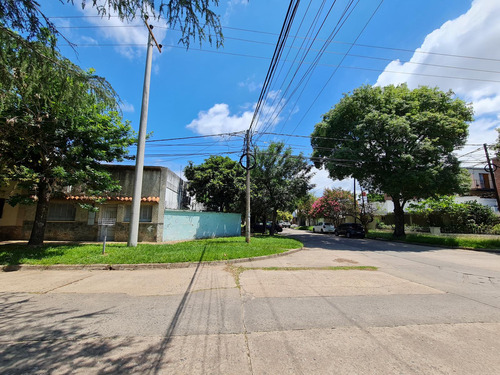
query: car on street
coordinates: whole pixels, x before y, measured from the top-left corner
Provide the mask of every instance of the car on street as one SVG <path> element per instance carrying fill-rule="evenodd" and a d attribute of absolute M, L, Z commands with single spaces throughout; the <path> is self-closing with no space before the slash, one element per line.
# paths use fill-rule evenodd
<path fill-rule="evenodd" d="M 289 228 L 291 227 L 291 223 L 288 221 L 279 221 L 279 225 L 283 226 L 281 227 L 284 228 Z"/>
<path fill-rule="evenodd" d="M 251 232 L 256 233 L 263 233 L 267 230 L 268 231 L 270 231 L 272 224 L 270 221 L 266 223 L 265 227 L 264 229 L 264 225 L 262 222 L 258 223 L 255 223 L 251 225 Z M 283 229 L 279 224 L 275 224 L 274 231 L 277 232 L 281 232 L 284 230 Z"/>
<path fill-rule="evenodd" d="M 358 223 L 345 223 L 338 225 L 335 231 L 335 236 L 344 235 L 348 238 L 355 237 L 365 238 L 365 231 L 362 225 Z"/>
<path fill-rule="evenodd" d="M 326 233 L 334 233 L 335 231 L 335 227 L 333 224 L 326 222 L 320 222 L 313 226 L 313 232 Z"/>

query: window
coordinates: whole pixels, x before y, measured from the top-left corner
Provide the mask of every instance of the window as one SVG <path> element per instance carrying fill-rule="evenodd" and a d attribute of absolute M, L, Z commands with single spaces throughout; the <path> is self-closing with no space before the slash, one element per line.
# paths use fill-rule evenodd
<path fill-rule="evenodd" d="M 140 214 L 139 221 L 142 222 L 152 222 L 152 212 L 153 206 L 149 205 L 141 205 L 140 210 Z M 131 206 L 126 206 L 125 209 L 124 222 L 130 222 L 131 218 Z"/>
<path fill-rule="evenodd" d="M 75 221 L 76 208 L 74 204 L 68 203 L 49 203 L 49 208 L 47 221 Z"/>
<path fill-rule="evenodd" d="M 483 189 L 491 189 L 490 185 L 490 181 L 489 176 L 488 174 L 479 174 L 480 182 L 480 188 Z"/>
<path fill-rule="evenodd" d="M 3 210 L 5 202 L 5 199 L 4 198 L 0 198 L 0 219 L 2 218 L 3 214 Z"/>

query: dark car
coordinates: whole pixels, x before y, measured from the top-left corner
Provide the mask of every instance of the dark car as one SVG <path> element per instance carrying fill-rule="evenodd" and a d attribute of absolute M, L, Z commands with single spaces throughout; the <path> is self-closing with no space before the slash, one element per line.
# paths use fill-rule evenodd
<path fill-rule="evenodd" d="M 267 230 L 270 231 L 272 223 L 271 222 L 267 222 L 264 229 L 264 224 L 260 222 L 261 223 L 256 223 L 252 224 L 251 228 L 251 232 L 256 233 L 263 233 Z M 283 229 L 279 224 L 275 224 L 274 231 L 277 232 L 281 232 L 284 230 Z"/>
<path fill-rule="evenodd" d="M 349 238 L 353 237 L 357 237 L 364 238 L 365 236 L 365 231 L 362 225 L 361 224 L 353 223 L 343 223 L 345 224 L 340 224 L 335 230 L 335 236 L 344 235 Z"/>

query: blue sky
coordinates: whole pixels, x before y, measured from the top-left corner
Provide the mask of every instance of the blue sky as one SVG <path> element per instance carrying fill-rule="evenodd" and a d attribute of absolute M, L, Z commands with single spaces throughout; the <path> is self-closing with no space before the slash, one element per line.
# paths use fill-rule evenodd
<path fill-rule="evenodd" d="M 257 129 L 267 132 L 308 136 L 323 114 L 336 104 L 342 95 L 365 83 L 382 85 L 405 82 L 411 87 L 422 85 L 437 86 L 444 90 L 451 89 L 460 97 L 474 105 L 476 120 L 470 127 L 469 144 L 493 143 L 498 135 L 494 129 L 499 126 L 500 90 L 500 22 L 500 2 L 493 0 L 383 0 L 362 0 L 353 3 L 346 18 L 340 18 L 349 0 L 338 0 L 327 15 L 333 1 L 327 1 L 321 11 L 321 1 L 301 2 L 274 81 L 271 85 Z M 161 21 L 153 21 L 155 35 L 164 46 L 162 53 L 154 52 L 147 130 L 154 140 L 241 131 L 248 129 L 288 6 L 287 1 L 221 0 L 216 11 L 220 16 L 225 38 L 224 47 L 217 49 L 206 43 L 193 42 L 189 50 L 178 44 L 180 32 Z M 41 0 L 41 9 L 56 24 L 67 39 L 76 44 L 75 51 L 62 45 L 61 52 L 84 69 L 93 68 L 110 82 L 121 98 L 124 118 L 131 121 L 133 128 L 138 131 L 146 53 L 147 30 L 142 22 L 122 23 L 115 17 L 100 19 L 92 7 L 81 9 L 79 0 L 73 5 L 51 0 Z M 196 165 L 213 153 L 224 154 L 238 160 L 242 147 L 242 136 L 148 142 L 146 149 L 146 165 L 164 165 L 179 174 L 191 159 Z M 274 140 L 281 140 L 292 147 L 295 153 L 311 154 L 309 140 L 305 138 L 257 133 L 254 139 L 259 148 Z M 319 196 L 325 187 L 339 186 L 352 190 L 352 180 L 331 181 L 325 171 L 317 171 L 314 181 L 317 186 L 314 193 Z M 462 160 L 481 163 L 485 155 L 477 151 Z M 317 13 L 319 22 L 312 28 L 315 42 L 305 38 Z M 324 44 L 340 19 L 342 25 L 329 44 Z M 300 67 L 298 62 L 305 45 L 311 46 Z M 468 146 L 456 153 L 463 154 L 476 150 L 479 146 Z M 324 54 L 318 51 L 325 45 Z M 311 64 L 318 57 L 318 65 Z"/>

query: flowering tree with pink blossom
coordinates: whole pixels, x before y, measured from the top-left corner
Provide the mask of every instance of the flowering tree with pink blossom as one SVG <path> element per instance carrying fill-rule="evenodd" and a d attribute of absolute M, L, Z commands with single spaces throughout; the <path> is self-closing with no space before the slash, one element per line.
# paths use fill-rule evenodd
<path fill-rule="evenodd" d="M 336 226 L 339 224 L 344 217 L 352 215 L 353 209 L 353 196 L 350 192 L 340 188 L 334 189 L 330 189 L 326 188 L 322 197 L 318 198 L 313 204 L 310 211 L 310 215 L 315 219 L 322 218 L 329 220 Z"/>

